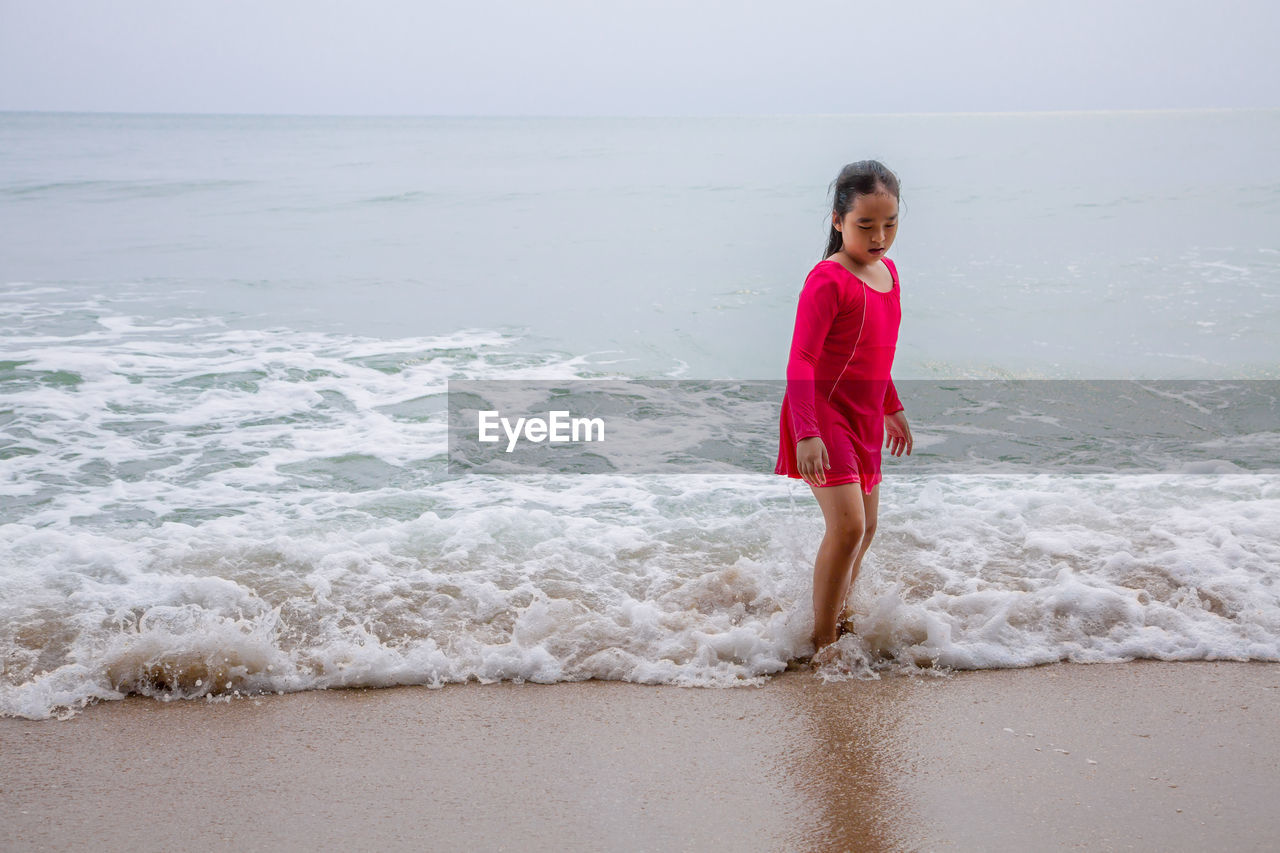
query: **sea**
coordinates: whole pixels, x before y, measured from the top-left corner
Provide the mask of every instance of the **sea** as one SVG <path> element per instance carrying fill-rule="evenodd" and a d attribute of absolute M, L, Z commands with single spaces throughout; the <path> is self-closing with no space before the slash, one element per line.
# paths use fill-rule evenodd
<path fill-rule="evenodd" d="M 672 117 L 376 117 L 0 113 L 0 716 L 67 719 L 93 704 L 131 695 L 209 702 L 313 689 L 600 679 L 706 688 L 759 686 L 811 653 L 813 561 L 825 527 L 808 485 L 773 473 L 780 393 L 738 424 L 750 439 L 732 470 L 459 470 L 449 462 L 449 382 L 675 381 L 727 399 L 739 382 L 784 380 L 799 288 L 827 246 L 831 182 L 845 162 L 878 158 L 900 177 L 900 224 L 894 245 L 903 314 L 893 370 L 919 452 L 884 456 L 875 533 L 852 593 L 853 626 L 821 678 L 952 677 L 961 670 L 1152 659 L 1280 661 L 1280 109 L 1045 113 Z M 1072 431 L 1073 452 L 1088 455 L 1144 443 L 1144 430 L 1214 412 L 1216 423 L 1163 452 L 1164 465 L 1004 468 L 968 445 L 957 467 L 919 465 L 921 452 L 947 457 L 948 413 L 985 410 L 1007 434 L 1054 417 L 1001 403 L 1001 387 L 1058 390 L 1100 380 L 1160 392 L 1162 415 L 1131 418 L 1124 439 L 1088 426 Z M 1101 421 L 1130 405 L 1133 394 L 1108 394 L 1093 410 Z M 963 406 L 926 407 L 930 387 L 962 395 Z M 1239 387 L 1251 394 L 1247 418 L 1230 401 Z"/>

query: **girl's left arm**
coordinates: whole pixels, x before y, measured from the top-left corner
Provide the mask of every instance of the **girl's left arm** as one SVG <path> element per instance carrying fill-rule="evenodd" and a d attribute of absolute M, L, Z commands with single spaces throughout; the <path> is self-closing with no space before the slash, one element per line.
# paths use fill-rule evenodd
<path fill-rule="evenodd" d="M 886 443 L 890 453 L 895 456 L 901 456 L 904 451 L 909 457 L 913 447 L 913 437 L 905 413 L 904 408 L 898 398 L 891 379 L 885 394 L 885 424 L 884 428 Z"/>
<path fill-rule="evenodd" d="M 904 411 L 904 407 L 898 396 L 892 379 L 890 378 L 887 385 L 884 399 L 883 414 L 889 415 L 899 411 Z"/>

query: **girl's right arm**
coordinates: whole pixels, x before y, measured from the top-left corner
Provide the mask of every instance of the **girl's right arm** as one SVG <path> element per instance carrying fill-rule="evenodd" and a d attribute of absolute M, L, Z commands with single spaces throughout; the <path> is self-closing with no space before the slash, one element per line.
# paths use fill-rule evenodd
<path fill-rule="evenodd" d="M 815 267 L 807 279 L 800 295 L 787 369 L 787 385 L 793 432 L 797 440 L 797 464 L 802 477 L 808 482 L 818 485 L 825 484 L 825 470 L 830 467 L 827 452 L 821 438 L 815 410 L 816 366 L 825 340 L 839 308 L 838 295 L 839 283 L 820 267 Z"/>
<path fill-rule="evenodd" d="M 818 266 L 809 275 L 800 294 L 786 373 L 787 379 L 787 393 L 790 403 L 793 432 L 797 439 L 820 435 L 815 409 L 816 367 L 827 335 L 838 311 L 838 282 Z"/>

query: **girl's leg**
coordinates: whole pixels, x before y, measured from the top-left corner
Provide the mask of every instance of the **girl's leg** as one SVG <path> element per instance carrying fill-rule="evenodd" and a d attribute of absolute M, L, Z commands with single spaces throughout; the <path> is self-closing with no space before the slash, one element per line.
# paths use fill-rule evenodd
<path fill-rule="evenodd" d="M 862 561 L 868 550 L 876 530 L 878 514 L 878 506 L 879 482 L 869 494 L 862 495 L 864 510 L 865 525 L 861 545 L 853 562 L 852 568 L 847 577 L 839 599 L 843 604 L 837 623 L 837 628 L 852 617 L 852 610 L 848 601 L 850 592 L 855 581 L 860 572 Z"/>
<path fill-rule="evenodd" d="M 831 487 L 811 487 L 823 513 L 826 529 L 815 560 L 813 601 L 815 618 L 813 641 L 815 651 L 835 641 L 838 635 L 837 620 L 844 595 L 850 586 L 846 582 L 862 543 L 866 526 L 865 509 L 860 484 L 855 482 Z"/>

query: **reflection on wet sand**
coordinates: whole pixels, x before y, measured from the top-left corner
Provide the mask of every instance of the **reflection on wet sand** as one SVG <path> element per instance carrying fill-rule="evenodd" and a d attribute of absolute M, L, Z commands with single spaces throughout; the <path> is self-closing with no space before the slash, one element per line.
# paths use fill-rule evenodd
<path fill-rule="evenodd" d="M 913 820 L 901 783 L 903 775 L 912 771 L 910 756 L 919 753 L 919 744 L 907 749 L 899 725 L 914 680 L 892 676 L 876 681 L 853 681 L 825 684 L 817 675 L 796 673 L 790 678 L 788 697 L 794 704 L 793 743 L 784 760 L 793 783 L 804 801 L 813 804 L 798 839 L 805 851 L 896 851 L 915 848 Z"/>

